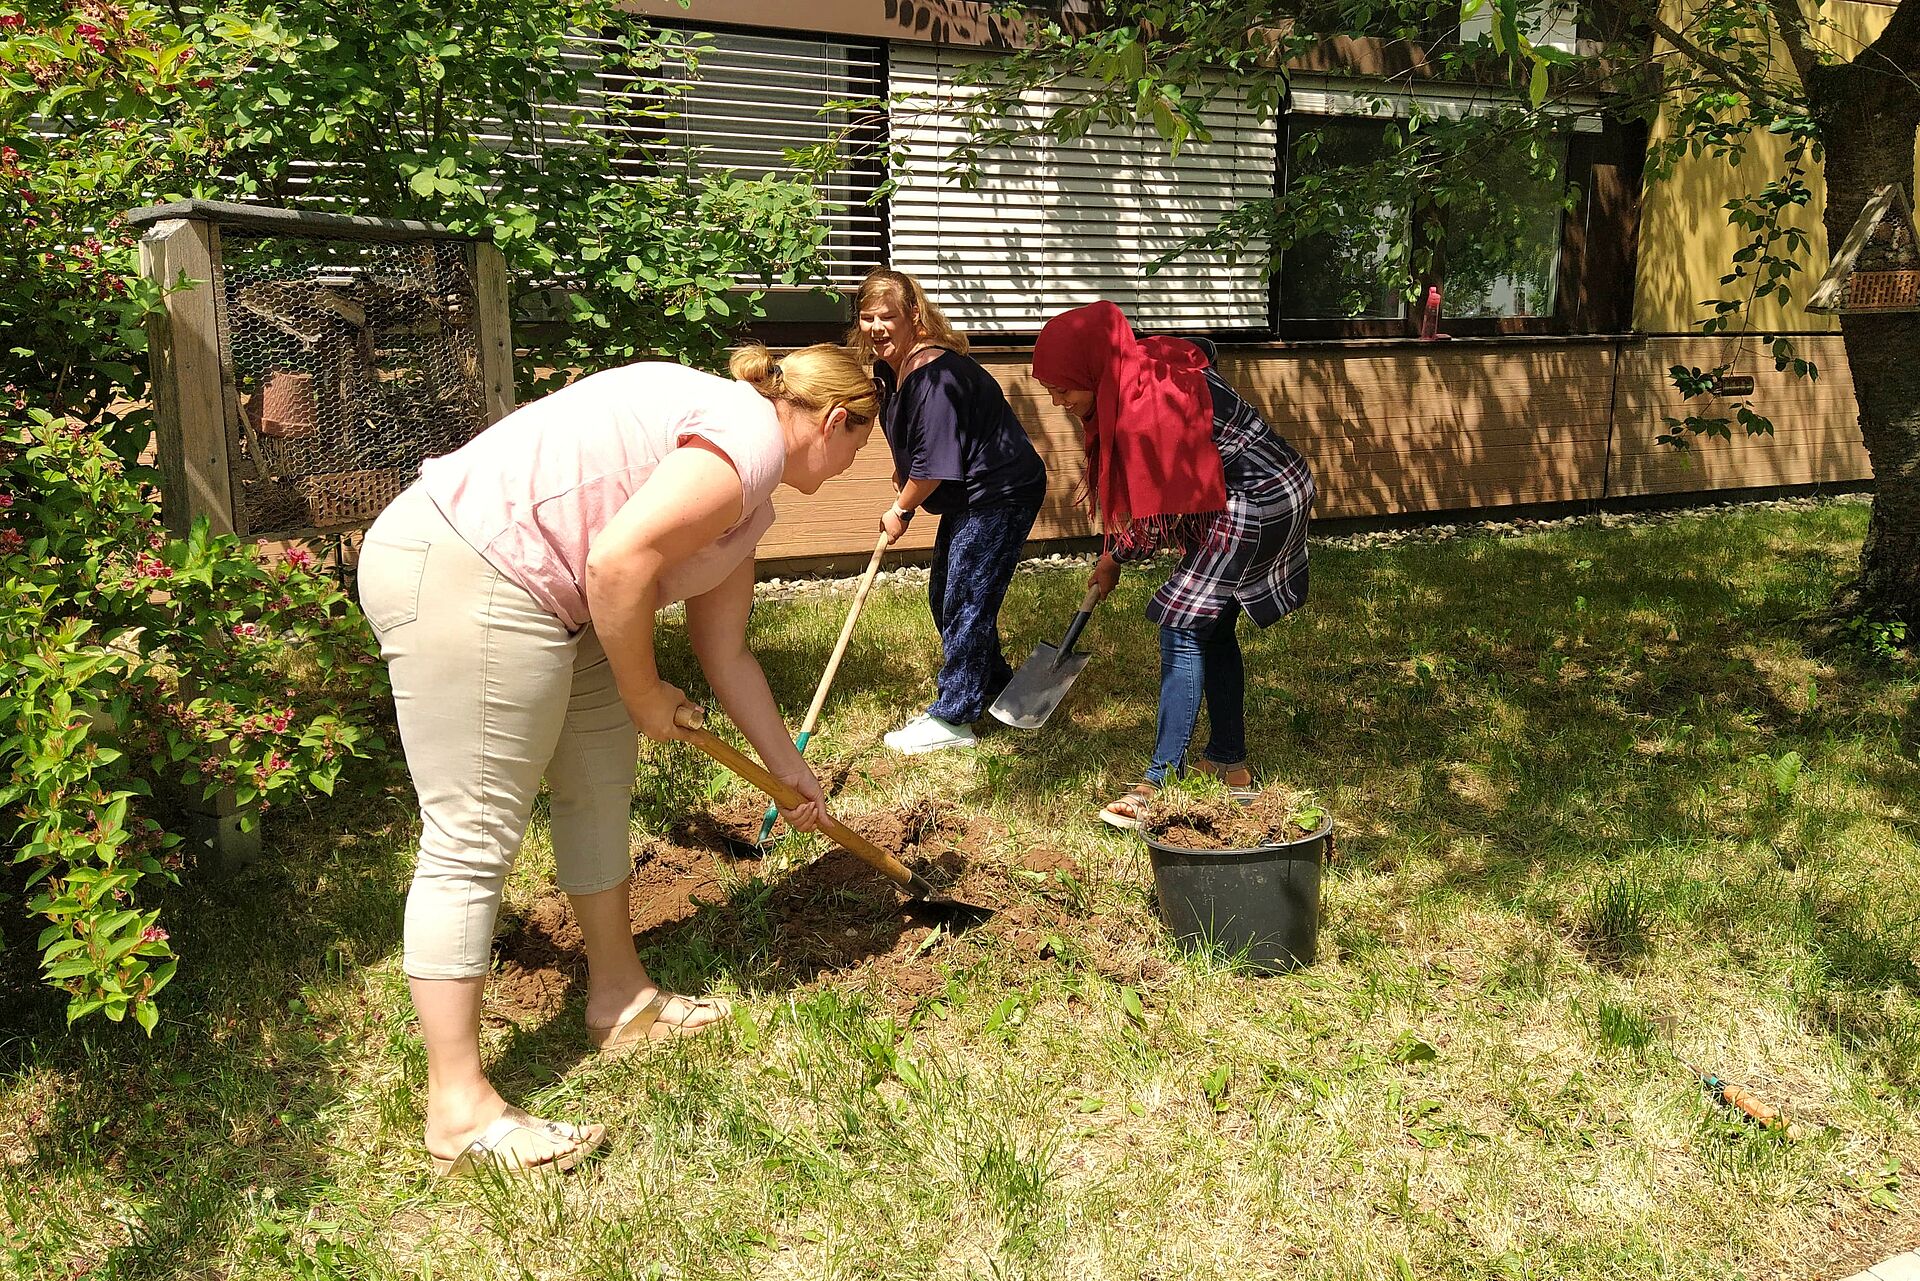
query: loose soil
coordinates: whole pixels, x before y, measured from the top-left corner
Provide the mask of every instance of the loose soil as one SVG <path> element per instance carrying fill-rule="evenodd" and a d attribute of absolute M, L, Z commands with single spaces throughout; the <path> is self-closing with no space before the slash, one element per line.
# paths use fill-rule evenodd
<path fill-rule="evenodd" d="M 752 842 L 762 811 L 748 802 L 690 818 L 638 850 L 630 894 L 632 926 L 644 959 L 685 954 L 717 956 L 741 983 L 762 987 L 842 986 L 863 989 L 893 1010 L 907 1009 L 944 991 L 947 971 L 997 950 L 1023 963 L 1041 962 L 1050 938 L 1074 938 L 1078 947 L 1095 949 L 1094 965 L 1135 977 L 1145 972 L 1137 958 L 1130 967 L 1115 949 L 1141 955 L 1152 945 L 1150 933 L 1077 915 L 1084 875 L 1075 860 L 1050 846 L 1011 849 L 1008 833 L 991 823 L 925 801 L 848 822 L 924 876 L 945 896 L 996 910 L 986 922 L 955 932 L 934 913 L 905 900 L 889 880 L 837 847 L 784 875 L 763 871 L 764 859 L 728 855 L 722 835 Z M 492 1012 L 515 1023 L 551 1017 L 586 981 L 579 930 L 563 894 L 551 891 L 503 924 L 487 1001 Z"/>
<path fill-rule="evenodd" d="M 1263 790 L 1243 806 L 1223 794 L 1199 796 L 1164 792 L 1157 798 L 1146 825 L 1146 832 L 1160 842 L 1188 849 L 1207 850 L 1250 849 L 1293 841 L 1311 833 L 1294 820 L 1298 799 L 1273 790 Z"/>

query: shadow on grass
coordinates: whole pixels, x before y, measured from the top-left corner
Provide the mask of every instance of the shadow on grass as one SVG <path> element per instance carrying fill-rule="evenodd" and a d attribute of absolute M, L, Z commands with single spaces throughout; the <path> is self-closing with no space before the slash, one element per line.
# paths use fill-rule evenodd
<path fill-rule="evenodd" d="M 362 966 L 388 954 L 398 943 L 404 872 L 391 852 L 410 843 L 410 809 L 391 797 L 388 803 L 338 802 L 274 815 L 261 861 L 235 872 L 204 865 L 189 870 L 162 906 L 181 964 L 154 1038 L 131 1026 L 89 1022 L 67 1031 L 57 1002 L 38 996 L 8 1003 L 8 1024 L 20 1031 L 0 1044 L 0 1094 L 34 1099 L 22 1120 L 32 1155 L 0 1174 L 17 1195 L 32 1197 L 58 1180 L 87 1194 L 73 1218 L 55 1211 L 39 1245 L 46 1258 L 68 1258 L 97 1278 L 205 1275 L 207 1262 L 277 1215 L 298 1220 L 317 1197 L 333 1195 L 332 1117 L 343 1106 L 342 1038 L 366 1034 Z M 380 1101 L 381 1111 L 413 1116 L 415 1076 Z M 122 1220 L 121 1229 L 102 1232 L 102 1215 Z"/>

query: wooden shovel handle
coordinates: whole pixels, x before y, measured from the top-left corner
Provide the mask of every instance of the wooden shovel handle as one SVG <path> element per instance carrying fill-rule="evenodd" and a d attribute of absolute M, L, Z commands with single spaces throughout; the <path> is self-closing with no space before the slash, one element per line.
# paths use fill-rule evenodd
<path fill-rule="evenodd" d="M 889 542 L 888 536 L 883 528 L 864 575 L 859 585 L 837 641 L 824 670 L 815 695 L 803 721 L 801 735 L 810 737 L 815 726 L 866 599 L 875 580 Z"/>
<path fill-rule="evenodd" d="M 763 766 L 704 728 L 704 713 L 697 707 L 683 705 L 675 712 L 675 723 L 694 745 L 740 777 L 766 793 L 781 807 L 791 809 L 805 803 L 805 799 L 796 788 L 772 775 Z M 822 829 L 831 839 L 900 885 L 907 886 L 915 880 L 914 874 L 904 864 L 831 816 L 823 819 Z"/>

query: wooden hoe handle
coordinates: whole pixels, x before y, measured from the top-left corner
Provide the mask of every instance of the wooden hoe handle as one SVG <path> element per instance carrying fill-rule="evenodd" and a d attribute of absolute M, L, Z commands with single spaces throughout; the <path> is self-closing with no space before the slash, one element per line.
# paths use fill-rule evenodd
<path fill-rule="evenodd" d="M 733 747 L 704 727 L 704 714 L 699 707 L 683 705 L 675 712 L 675 725 L 686 732 L 690 742 L 737 775 L 770 796 L 781 807 L 791 809 L 805 803 L 805 799 L 797 789 L 772 775 L 759 763 Z M 821 828 L 829 837 L 868 864 L 902 886 L 912 885 L 918 878 L 903 863 L 831 816 L 826 816 Z"/>
<path fill-rule="evenodd" d="M 824 670 L 815 695 L 802 724 L 801 737 L 810 737 L 847 648 L 866 599 L 873 585 L 889 542 L 884 529 L 875 547 L 866 570 L 861 580 L 834 648 Z"/>

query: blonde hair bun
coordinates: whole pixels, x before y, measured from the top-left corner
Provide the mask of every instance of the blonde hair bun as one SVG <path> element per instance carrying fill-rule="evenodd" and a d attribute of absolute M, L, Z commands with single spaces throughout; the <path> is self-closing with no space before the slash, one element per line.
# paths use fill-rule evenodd
<path fill-rule="evenodd" d="M 826 411 L 836 406 L 847 408 L 851 426 L 868 424 L 879 415 L 879 397 L 865 364 L 847 349 L 830 343 L 815 344 L 778 358 L 763 344 L 751 341 L 733 350 L 728 362 L 731 376 L 754 387 L 761 395 L 772 401 L 786 401 L 813 411 Z"/>
<path fill-rule="evenodd" d="M 730 375 L 737 380 L 749 383 L 770 396 L 770 389 L 778 374 L 779 366 L 770 350 L 763 344 L 754 342 L 741 345 L 731 352 L 728 366 Z"/>

